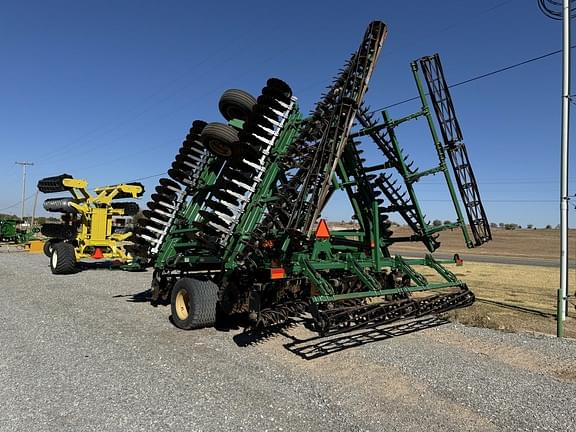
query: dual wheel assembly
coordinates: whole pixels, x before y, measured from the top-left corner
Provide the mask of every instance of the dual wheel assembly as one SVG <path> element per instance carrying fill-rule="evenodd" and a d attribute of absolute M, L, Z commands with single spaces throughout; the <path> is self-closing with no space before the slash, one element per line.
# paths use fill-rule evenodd
<path fill-rule="evenodd" d="M 209 151 L 215 155 L 226 159 L 239 157 L 238 150 L 239 135 L 238 130 L 227 124 L 216 122 L 206 124 L 200 135 L 201 140 Z M 247 121 L 252 112 L 253 107 L 258 102 L 253 96 L 242 90 L 234 89 L 230 89 L 224 92 L 219 102 L 219 109 L 224 118 L 228 121 L 233 120 Z"/>
<path fill-rule="evenodd" d="M 228 121 L 240 121 L 246 124 L 252 118 L 262 116 L 266 112 L 260 112 L 256 107 L 260 108 L 270 105 L 274 106 L 275 99 L 289 100 L 292 94 L 291 88 L 280 79 L 270 78 L 263 90 L 263 94 L 256 99 L 250 94 L 240 89 L 230 89 L 225 91 L 221 97 L 218 105 L 220 113 Z M 217 156 L 227 159 L 240 159 L 248 153 L 253 153 L 247 145 L 242 145 L 242 133 L 230 125 L 216 122 L 206 124 L 200 135 L 202 141 L 208 150 Z"/>

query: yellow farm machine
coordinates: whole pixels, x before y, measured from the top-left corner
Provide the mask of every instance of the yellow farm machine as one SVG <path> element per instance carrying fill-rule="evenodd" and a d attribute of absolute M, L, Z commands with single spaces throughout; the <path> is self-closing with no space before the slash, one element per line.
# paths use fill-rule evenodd
<path fill-rule="evenodd" d="M 44 193 L 70 192 L 71 197 L 62 197 L 46 199 L 43 205 L 46 211 L 62 213 L 61 223 L 44 223 L 40 233 L 49 238 L 44 245 L 44 253 L 49 257 L 52 274 L 69 274 L 77 271 L 79 262 L 86 258 L 115 260 L 124 263 L 131 262 L 131 257 L 122 243 L 130 238 L 132 232 L 116 233 L 113 230 L 114 217 L 135 216 L 139 210 L 137 203 L 130 201 L 116 201 L 139 198 L 145 191 L 141 183 L 126 183 L 96 188 L 93 195 L 87 189 L 88 184 L 86 180 L 74 178 L 67 174 L 45 178 L 38 182 L 38 189 Z"/>

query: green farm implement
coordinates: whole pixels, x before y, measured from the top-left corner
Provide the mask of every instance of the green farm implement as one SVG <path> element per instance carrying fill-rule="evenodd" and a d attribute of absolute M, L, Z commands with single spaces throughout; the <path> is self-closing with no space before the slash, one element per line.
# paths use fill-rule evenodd
<path fill-rule="evenodd" d="M 59 176 L 44 178 L 38 182 L 38 190 L 45 193 L 69 192 L 71 197 L 48 198 L 43 205 L 46 211 L 62 213 L 61 223 L 47 223 L 42 226 L 41 233 L 49 238 L 44 245 L 44 252 L 50 259 L 51 270 L 55 274 L 68 274 L 76 271 L 78 262 L 86 258 L 115 260 L 125 263 L 130 262 L 131 258 L 122 243 L 129 239 L 132 233 L 114 233 L 112 227 L 113 217 L 134 216 L 140 209 L 136 203 L 128 201 L 116 201 L 122 199 L 133 199 L 143 195 L 144 187 L 138 183 L 121 184 L 96 188 L 93 195 L 87 190 L 87 181 L 74 178 L 66 173 Z"/>
<path fill-rule="evenodd" d="M 470 305 L 475 299 L 469 287 L 430 255 L 439 247 L 438 232 L 448 229 L 460 229 L 468 247 L 480 246 L 492 238 L 438 55 L 421 58 L 411 64 L 420 100 L 420 111 L 395 120 L 384 110 L 380 120 L 363 101 L 388 29 L 378 20 L 370 24 L 358 50 L 351 56 L 308 117 L 303 116 L 289 85 L 275 77 L 268 80 L 257 99 L 242 90 L 227 90 L 219 101 L 219 109 L 227 123 L 194 122 L 168 173 L 169 178 L 162 178 L 134 232 L 140 264 L 153 266 L 152 303 L 171 303 L 173 322 L 183 330 L 213 325 L 219 320 L 240 319 L 254 330 L 282 324 L 293 317 L 306 316 L 320 334 L 441 312 Z M 443 179 L 457 218 L 455 222 L 433 227 L 427 220 L 414 187 L 422 178 L 436 174 Z M 423 118 L 432 138 L 433 165 L 421 170 L 416 167 L 400 145 L 395 131 L 407 122 Z M 320 214 L 336 191 L 345 192 L 359 226 L 345 231 L 330 231 Z M 400 242 L 421 242 L 430 253 L 420 260 L 391 255 L 390 247 Z M 413 230 L 410 236 L 395 236 L 391 229 L 391 214 L 396 214 Z M 430 280 L 415 268 L 423 266 L 438 276 Z"/>
<path fill-rule="evenodd" d="M 0 242 L 8 242 L 12 243 L 21 244 L 25 243 L 32 238 L 37 231 L 33 229 L 27 230 L 18 228 L 18 220 L 8 219 L 6 220 L 0 220 Z"/>

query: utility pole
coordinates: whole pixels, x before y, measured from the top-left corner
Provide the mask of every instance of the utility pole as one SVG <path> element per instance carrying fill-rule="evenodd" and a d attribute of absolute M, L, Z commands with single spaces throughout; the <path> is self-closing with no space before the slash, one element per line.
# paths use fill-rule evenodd
<path fill-rule="evenodd" d="M 568 180 L 569 123 L 570 117 L 570 46 L 571 39 L 570 34 L 570 0 L 563 0 L 563 73 L 562 116 L 561 147 L 561 213 L 560 217 L 561 223 L 561 259 L 560 290 L 558 298 L 557 337 L 563 337 L 564 331 L 564 322 L 566 318 L 568 287 Z"/>
<path fill-rule="evenodd" d="M 538 5 L 543 13 L 551 18 L 563 21 L 562 43 L 563 49 L 562 73 L 563 77 L 562 90 L 561 148 L 560 209 L 560 225 L 561 229 L 560 236 L 560 287 L 557 300 L 557 337 L 563 337 L 564 331 L 564 322 L 566 317 L 568 290 L 568 203 L 569 199 L 568 182 L 569 168 L 568 164 L 570 108 L 570 50 L 571 34 L 570 36 L 571 4 L 575 0 L 562 0 L 562 4 L 557 0 L 538 0 Z"/>
<path fill-rule="evenodd" d="M 34 201 L 32 214 L 30 228 L 33 229 L 35 221 L 35 217 L 36 213 L 37 202 L 39 191 L 37 188 L 36 191 Z"/>
<path fill-rule="evenodd" d="M 15 164 L 23 166 L 22 167 L 23 172 L 22 189 L 22 197 L 21 218 L 23 224 L 24 222 L 24 218 L 25 200 L 26 178 L 26 170 L 27 166 L 31 166 L 35 165 L 31 162 L 22 161 L 24 162 L 15 162 Z"/>

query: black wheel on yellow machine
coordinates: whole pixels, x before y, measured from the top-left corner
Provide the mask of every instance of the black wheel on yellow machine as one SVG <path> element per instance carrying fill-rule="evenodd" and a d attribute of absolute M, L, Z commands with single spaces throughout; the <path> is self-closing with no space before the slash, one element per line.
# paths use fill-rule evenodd
<path fill-rule="evenodd" d="M 218 299 L 218 285 L 207 279 L 182 278 L 176 283 L 172 289 L 171 300 L 171 309 L 173 322 L 177 327 L 185 330 L 196 329 L 215 325 L 216 315 L 216 306 Z"/>
<path fill-rule="evenodd" d="M 52 254 L 53 246 L 55 243 L 63 241 L 60 239 L 47 239 L 44 243 L 43 247 L 43 251 L 46 256 L 50 258 Z"/>
<path fill-rule="evenodd" d="M 235 89 L 229 89 L 224 92 L 219 101 L 219 109 L 224 118 L 229 121 L 229 120 L 236 119 L 244 121 L 250 116 L 253 107 L 256 103 L 256 99 L 251 95 L 243 90 Z"/>
<path fill-rule="evenodd" d="M 238 140 L 238 132 L 232 127 L 225 124 L 215 122 L 207 125 L 202 131 L 201 136 L 202 141 L 209 151 L 218 156 L 225 158 L 231 157 L 233 153 L 233 146 Z"/>
<path fill-rule="evenodd" d="M 52 245 L 52 253 L 50 259 L 50 265 L 52 273 L 57 275 L 70 274 L 75 273 L 76 269 L 76 259 L 74 246 L 66 242 L 59 242 Z"/>

